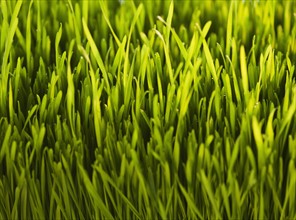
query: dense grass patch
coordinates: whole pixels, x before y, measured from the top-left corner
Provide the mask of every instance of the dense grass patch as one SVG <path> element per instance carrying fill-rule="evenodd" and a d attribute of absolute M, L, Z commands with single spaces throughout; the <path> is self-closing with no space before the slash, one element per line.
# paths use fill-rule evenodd
<path fill-rule="evenodd" d="M 0 0 L 0 55 L 1 59 L 0 96 L 0 219 L 296 219 L 296 75 L 295 71 L 296 53 L 296 3 L 292 1 L 130 1 L 46 1 Z"/>

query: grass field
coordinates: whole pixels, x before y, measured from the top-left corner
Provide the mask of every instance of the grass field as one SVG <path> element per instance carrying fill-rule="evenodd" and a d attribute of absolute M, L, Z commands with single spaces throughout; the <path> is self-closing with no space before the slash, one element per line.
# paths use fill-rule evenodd
<path fill-rule="evenodd" d="M 296 1 L 243 1 L 135 0 L 77 0 L 0 0 L 0 219 L 67 219 L 148 219 L 296 219 Z"/>

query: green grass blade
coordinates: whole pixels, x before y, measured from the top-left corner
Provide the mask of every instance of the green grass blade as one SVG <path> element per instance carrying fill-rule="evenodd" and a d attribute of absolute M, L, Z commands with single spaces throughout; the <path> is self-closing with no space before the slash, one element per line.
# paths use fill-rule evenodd
<path fill-rule="evenodd" d="M 82 179 L 89 194 L 93 199 L 96 205 L 96 209 L 97 207 L 107 219 L 114 219 L 112 215 L 103 202 L 101 198 L 96 191 L 91 181 L 90 181 L 88 176 L 84 169 L 81 165 L 78 165 L 79 171 Z"/>
<path fill-rule="evenodd" d="M 5 44 L 5 48 L 4 53 L 2 59 L 1 75 L 2 75 L 1 83 L 0 96 L 0 113 L 1 115 L 6 114 L 7 110 L 7 103 L 6 105 L 7 97 L 8 77 L 9 68 L 8 63 L 9 56 L 13 41 L 14 36 L 16 32 L 18 24 L 18 15 L 22 5 L 23 0 L 17 1 L 17 5 L 16 3 L 11 19 L 11 20 L 8 31 Z"/>
<path fill-rule="evenodd" d="M 133 205 L 130 201 L 121 191 L 116 185 L 113 181 L 102 168 L 102 167 L 95 166 L 94 168 L 99 172 L 103 179 L 111 185 L 116 191 L 124 201 L 126 204 L 128 206 L 138 219 L 141 219 L 141 215 Z"/>
<path fill-rule="evenodd" d="M 246 103 L 248 100 L 248 98 L 247 98 L 249 91 L 248 73 L 247 68 L 246 59 L 245 50 L 243 46 L 241 46 L 240 51 L 240 58 L 241 72 L 242 82 L 244 94 L 244 97 L 246 97 Z"/>
<path fill-rule="evenodd" d="M 110 85 L 109 80 L 105 66 L 100 54 L 100 53 L 92 36 L 84 19 L 84 18 L 82 19 L 83 29 L 85 34 L 88 41 L 93 54 L 99 67 L 101 72 L 102 72 L 104 81 L 106 84 L 106 90 L 109 95 L 110 91 Z"/>
<path fill-rule="evenodd" d="M 201 170 L 201 181 L 206 191 L 213 208 L 215 213 L 216 217 L 217 218 L 221 219 L 222 217 L 219 211 L 217 204 L 217 202 L 214 196 L 213 191 L 211 188 L 211 185 L 204 171 L 205 170 Z"/>

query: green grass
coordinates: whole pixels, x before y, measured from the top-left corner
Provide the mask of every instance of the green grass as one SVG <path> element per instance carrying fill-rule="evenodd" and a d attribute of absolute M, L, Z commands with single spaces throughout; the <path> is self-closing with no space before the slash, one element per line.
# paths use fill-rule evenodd
<path fill-rule="evenodd" d="M 0 176 L 0 219 L 296 219 L 296 76 L 295 72 L 296 52 L 296 5 L 294 1 L 131 1 L 39 1 L 1 0 L 0 7 Z"/>

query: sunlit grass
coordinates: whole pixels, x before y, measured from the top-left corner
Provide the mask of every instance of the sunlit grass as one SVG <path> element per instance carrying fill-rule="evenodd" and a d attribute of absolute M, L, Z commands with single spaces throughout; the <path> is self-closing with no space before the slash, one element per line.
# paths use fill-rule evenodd
<path fill-rule="evenodd" d="M 0 96 L 0 219 L 278 219 L 295 219 L 296 157 L 296 87 L 295 78 L 296 46 L 296 3 L 292 1 L 93 1 L 10 1 L 0 0 L 0 55 L 1 59 Z"/>

